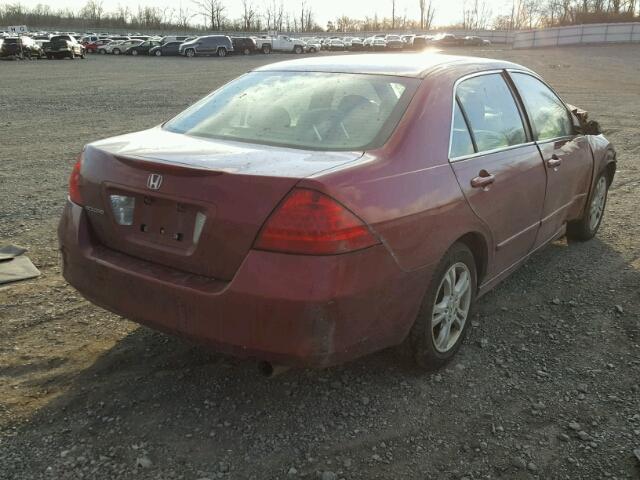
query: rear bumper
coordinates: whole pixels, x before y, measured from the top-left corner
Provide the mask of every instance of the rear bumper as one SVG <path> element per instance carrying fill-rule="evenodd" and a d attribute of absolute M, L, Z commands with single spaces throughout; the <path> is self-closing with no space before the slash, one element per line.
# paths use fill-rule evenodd
<path fill-rule="evenodd" d="M 401 342 L 407 334 L 417 313 L 431 271 L 402 272 L 384 246 L 380 245 L 349 254 L 323 257 L 289 255 L 250 250 L 231 282 L 223 282 L 182 272 L 107 249 L 94 240 L 83 208 L 68 201 L 60 222 L 58 234 L 63 258 L 63 275 L 68 282 L 93 303 L 142 324 L 212 346 L 221 352 L 290 365 L 321 367 L 340 363 Z"/>

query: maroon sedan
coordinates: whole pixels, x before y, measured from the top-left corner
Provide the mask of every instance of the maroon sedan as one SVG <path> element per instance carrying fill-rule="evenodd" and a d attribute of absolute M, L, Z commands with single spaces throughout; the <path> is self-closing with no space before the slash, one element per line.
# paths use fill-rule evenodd
<path fill-rule="evenodd" d="M 615 172 L 615 153 L 609 143 L 582 113 L 566 105 L 540 77 L 522 66 L 502 61 L 431 54 L 401 54 L 311 58 L 268 65 L 228 83 L 161 126 L 88 144 L 70 175 L 69 199 L 58 228 L 65 278 L 91 302 L 143 324 L 211 345 L 218 350 L 284 365 L 330 366 L 405 341 L 419 364 L 435 368 L 450 359 L 462 344 L 473 302 L 507 276 L 535 251 L 565 234 L 573 240 L 593 238 L 601 223 L 608 189 Z"/>

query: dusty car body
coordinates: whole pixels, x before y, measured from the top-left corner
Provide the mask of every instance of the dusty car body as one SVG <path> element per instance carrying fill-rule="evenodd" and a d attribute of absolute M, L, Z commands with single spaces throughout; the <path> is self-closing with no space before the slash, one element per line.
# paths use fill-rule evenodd
<path fill-rule="evenodd" d="M 269 64 L 229 84 L 160 127 L 87 144 L 70 178 L 70 195 L 58 228 L 65 279 L 92 302 L 135 321 L 209 345 L 221 351 L 287 365 L 328 366 L 407 341 L 420 365 L 437 366 L 447 362 L 459 347 L 473 302 L 510 274 L 535 251 L 567 232 L 574 238 L 588 239 L 597 232 L 615 167 L 615 153 L 607 140 L 578 119 L 536 74 L 522 66 L 497 60 L 428 54 L 338 56 Z M 247 118 L 245 107 L 272 83 L 287 92 L 305 91 L 311 106 L 297 118 L 285 108 L 293 98 L 266 92 L 271 109 Z M 380 127 L 370 137 L 361 132 L 378 119 Z"/>

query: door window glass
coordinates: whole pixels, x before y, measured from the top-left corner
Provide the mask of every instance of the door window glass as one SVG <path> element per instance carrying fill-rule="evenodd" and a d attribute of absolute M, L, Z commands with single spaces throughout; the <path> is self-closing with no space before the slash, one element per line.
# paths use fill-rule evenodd
<path fill-rule="evenodd" d="M 450 158 L 455 158 L 473 154 L 474 150 L 473 143 L 466 123 L 457 101 L 456 100 L 454 109 L 453 130 L 452 132 Z"/>
<path fill-rule="evenodd" d="M 462 82 L 458 85 L 456 92 L 457 97 L 466 115 L 479 152 L 521 144 L 526 142 L 526 135 L 522 120 L 511 91 L 500 74 L 488 74 L 473 77 Z"/>
<path fill-rule="evenodd" d="M 549 89 L 546 85 L 531 75 L 519 73 L 512 73 L 511 76 L 527 110 L 534 132 L 534 139 L 539 140 L 545 140 L 573 135 L 573 124 L 565 106 L 553 91 Z"/>

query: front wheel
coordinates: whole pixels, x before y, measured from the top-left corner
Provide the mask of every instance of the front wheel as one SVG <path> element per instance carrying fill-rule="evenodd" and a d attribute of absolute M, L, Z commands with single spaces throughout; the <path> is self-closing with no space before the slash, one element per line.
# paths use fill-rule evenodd
<path fill-rule="evenodd" d="M 107 53 L 105 49 L 99 49 L 98 52 L 99 54 L 104 55 Z"/>
<path fill-rule="evenodd" d="M 132 50 L 131 54 L 134 56 L 137 56 L 138 55 L 138 51 L 136 50 Z"/>
<path fill-rule="evenodd" d="M 269 45 L 264 45 L 263 44 L 262 49 L 263 54 L 270 54 L 271 52 L 271 46 Z"/>
<path fill-rule="evenodd" d="M 159 57 L 163 55 L 162 54 L 161 50 L 156 50 L 155 52 L 155 56 Z"/>
<path fill-rule="evenodd" d="M 113 49 L 112 53 L 115 55 L 120 55 L 121 52 L 120 49 Z"/>
<path fill-rule="evenodd" d="M 301 46 L 295 46 L 294 48 L 294 52 L 297 54 L 301 54 L 303 51 L 303 47 Z"/>
<path fill-rule="evenodd" d="M 186 56 L 190 58 L 194 57 L 195 55 L 195 50 L 193 49 L 187 49 L 185 52 Z"/>
<path fill-rule="evenodd" d="M 243 51 L 243 54 L 246 55 L 250 55 L 251 51 L 249 48 L 245 48 Z"/>
<path fill-rule="evenodd" d="M 421 309 L 411 330 L 409 339 L 414 358 L 421 367 L 428 369 L 436 369 L 446 364 L 457 352 L 466 334 L 469 315 L 475 300 L 477 277 L 474 255 L 464 243 L 455 243 L 446 253 L 436 269 L 422 303 Z"/>
<path fill-rule="evenodd" d="M 567 237 L 572 240 L 585 241 L 593 238 L 596 234 L 602 221 L 606 204 L 609 183 L 607 177 L 606 172 L 602 172 L 598 177 L 594 185 L 589 205 L 585 210 L 584 215 L 579 219 L 568 223 L 567 228 Z"/>

